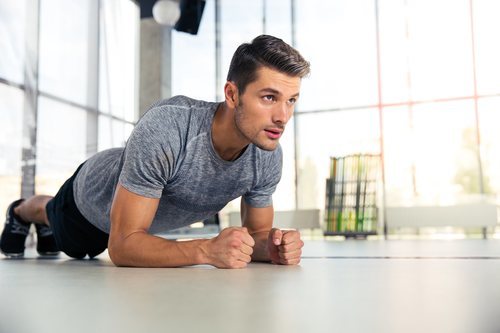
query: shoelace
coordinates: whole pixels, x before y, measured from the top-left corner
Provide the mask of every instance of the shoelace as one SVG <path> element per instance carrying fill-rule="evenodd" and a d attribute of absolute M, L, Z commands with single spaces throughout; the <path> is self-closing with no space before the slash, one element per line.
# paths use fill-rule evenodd
<path fill-rule="evenodd" d="M 28 235 L 29 233 L 30 225 L 25 225 L 18 222 L 17 220 L 13 219 L 12 227 L 11 232 L 23 235 Z"/>
<path fill-rule="evenodd" d="M 39 225 L 37 229 L 37 232 L 38 236 L 42 237 L 46 237 L 52 235 L 52 231 L 49 226 L 41 225 Z"/>

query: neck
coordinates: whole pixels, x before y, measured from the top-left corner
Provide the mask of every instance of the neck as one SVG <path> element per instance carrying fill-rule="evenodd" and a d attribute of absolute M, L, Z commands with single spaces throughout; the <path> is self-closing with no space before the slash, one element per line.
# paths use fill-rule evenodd
<path fill-rule="evenodd" d="M 249 142 L 240 136 L 234 122 L 234 110 L 227 107 L 226 103 L 220 103 L 216 111 L 212 125 L 212 140 L 214 148 L 217 153 L 223 160 L 230 161 L 236 160 L 244 151 L 250 142 Z"/>

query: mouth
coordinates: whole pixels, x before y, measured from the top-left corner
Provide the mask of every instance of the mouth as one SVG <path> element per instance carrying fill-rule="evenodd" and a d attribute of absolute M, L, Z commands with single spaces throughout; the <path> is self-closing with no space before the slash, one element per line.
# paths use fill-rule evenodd
<path fill-rule="evenodd" d="M 283 129 L 273 128 L 269 129 L 266 129 L 264 130 L 266 134 L 270 139 L 274 139 L 275 140 L 280 138 L 283 132 Z"/>

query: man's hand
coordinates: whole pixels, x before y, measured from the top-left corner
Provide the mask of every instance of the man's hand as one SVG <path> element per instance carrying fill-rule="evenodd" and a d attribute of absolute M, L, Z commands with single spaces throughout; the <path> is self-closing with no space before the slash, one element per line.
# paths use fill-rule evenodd
<path fill-rule="evenodd" d="M 267 247 L 270 259 L 273 264 L 296 265 L 300 263 L 302 250 L 304 243 L 300 238 L 300 233 L 295 230 L 282 230 L 274 228 L 269 233 L 267 243 Z"/>
<path fill-rule="evenodd" d="M 250 235 L 246 227 L 231 227 L 222 230 L 218 236 L 209 240 L 206 247 L 204 247 L 205 254 L 209 259 L 210 264 L 219 268 L 244 268 L 251 261 L 251 257 L 255 243 L 254 239 Z"/>

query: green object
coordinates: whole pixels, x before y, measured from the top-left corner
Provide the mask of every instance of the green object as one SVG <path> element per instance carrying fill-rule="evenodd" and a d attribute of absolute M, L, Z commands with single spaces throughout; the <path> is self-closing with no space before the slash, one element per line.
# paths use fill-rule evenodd
<path fill-rule="evenodd" d="M 364 154 L 357 154 L 330 158 L 330 177 L 326 181 L 325 194 L 325 217 L 326 233 L 353 236 L 376 233 L 377 227 L 376 187 L 380 159 L 380 155 Z"/>

